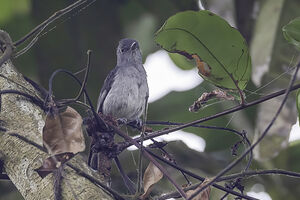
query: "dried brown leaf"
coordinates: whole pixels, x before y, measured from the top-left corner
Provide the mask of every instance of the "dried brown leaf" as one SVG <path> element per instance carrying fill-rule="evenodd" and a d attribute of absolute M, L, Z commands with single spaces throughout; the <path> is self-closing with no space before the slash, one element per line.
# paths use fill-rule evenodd
<path fill-rule="evenodd" d="M 79 113 L 71 107 L 67 107 L 65 111 L 56 115 L 48 114 L 46 118 L 45 125 L 43 129 L 43 145 L 47 148 L 48 152 L 52 155 L 58 154 L 66 152 L 70 152 L 75 154 L 84 150 L 85 148 L 85 142 L 82 130 L 82 119 Z"/>
<path fill-rule="evenodd" d="M 189 108 L 189 111 L 192 112 L 196 112 L 200 109 L 210 100 L 214 98 L 219 99 L 229 100 L 231 101 L 235 100 L 234 96 L 233 96 L 225 91 L 220 89 L 216 89 L 210 92 L 204 92 Z"/>
<path fill-rule="evenodd" d="M 43 162 L 42 166 L 35 170 L 40 176 L 42 178 L 46 177 L 49 174 L 60 167 L 62 165 L 73 157 L 75 155 L 72 153 L 61 153 L 63 154 L 59 154 L 49 157 L 43 161 Z"/>
<path fill-rule="evenodd" d="M 210 187 L 207 187 L 204 191 L 200 192 L 197 196 L 192 199 L 193 200 L 209 200 L 210 193 L 211 189 Z M 189 199 L 194 193 L 205 185 L 207 185 L 205 184 L 211 180 L 207 179 L 203 182 L 203 183 L 199 185 L 196 189 L 187 191 L 186 194 Z"/>
<path fill-rule="evenodd" d="M 143 199 L 147 198 L 151 191 L 153 185 L 159 181 L 163 176 L 163 174 L 160 170 L 160 169 L 155 166 L 151 161 L 145 171 L 143 179 L 143 185 L 144 193 L 141 197 L 141 199 Z"/>

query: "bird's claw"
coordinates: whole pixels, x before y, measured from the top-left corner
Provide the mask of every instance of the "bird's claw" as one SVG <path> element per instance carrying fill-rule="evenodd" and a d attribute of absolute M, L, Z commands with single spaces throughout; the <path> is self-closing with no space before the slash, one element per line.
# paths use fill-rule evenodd
<path fill-rule="evenodd" d="M 143 125 L 143 121 L 141 119 L 138 119 L 131 121 L 127 124 L 135 128 L 140 129 L 141 129 Z"/>
<path fill-rule="evenodd" d="M 128 123 L 126 122 L 128 122 L 126 118 L 119 118 L 117 121 L 119 125 L 123 125 Z"/>

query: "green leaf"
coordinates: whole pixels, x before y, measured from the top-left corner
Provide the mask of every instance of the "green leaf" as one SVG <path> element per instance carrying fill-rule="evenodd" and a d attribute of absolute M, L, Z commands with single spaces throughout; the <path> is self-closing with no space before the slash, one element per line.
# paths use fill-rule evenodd
<path fill-rule="evenodd" d="M 286 40 L 290 43 L 296 46 L 299 51 L 300 49 L 300 17 L 297 17 L 291 21 L 286 25 L 282 27 L 283 34 Z"/>
<path fill-rule="evenodd" d="M 186 12 L 181 12 L 169 18 L 156 34 L 155 37 L 155 41 L 163 48 L 169 52 L 174 53 L 178 53 L 185 56 L 190 59 L 195 55 L 210 66 L 210 70 L 208 74 L 205 75 L 201 74 L 204 79 L 209 81 L 218 86 L 230 89 L 237 89 L 235 82 L 236 81 L 240 89 L 244 89 L 249 81 L 251 73 L 251 60 L 246 42 L 239 32 L 220 17 L 209 11 L 184 11 Z"/>
<path fill-rule="evenodd" d="M 184 70 L 188 70 L 193 69 L 196 65 L 195 61 L 193 60 L 187 59 L 186 57 L 179 54 L 171 53 L 169 53 L 169 56 L 174 63 L 180 68 Z"/>

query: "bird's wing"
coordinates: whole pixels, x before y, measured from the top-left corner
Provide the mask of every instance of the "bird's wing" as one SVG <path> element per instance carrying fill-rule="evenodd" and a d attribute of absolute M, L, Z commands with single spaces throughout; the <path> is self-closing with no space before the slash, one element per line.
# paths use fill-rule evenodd
<path fill-rule="evenodd" d="M 116 75 L 116 71 L 117 71 L 119 67 L 117 65 L 108 75 L 105 80 L 100 92 L 100 94 L 98 98 L 97 107 L 97 112 L 102 112 L 102 108 L 103 102 L 104 102 L 106 97 L 110 90 L 114 81 L 114 79 Z"/>

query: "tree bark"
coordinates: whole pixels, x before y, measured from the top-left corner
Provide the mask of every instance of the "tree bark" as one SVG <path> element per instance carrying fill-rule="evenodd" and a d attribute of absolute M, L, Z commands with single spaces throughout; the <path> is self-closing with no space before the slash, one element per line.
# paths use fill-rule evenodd
<path fill-rule="evenodd" d="M 34 171 L 42 165 L 43 160 L 49 156 L 38 148 L 16 137 L 11 135 L 12 133 L 20 135 L 42 146 L 42 130 L 44 125 L 45 115 L 44 111 L 25 97 L 14 94 L 3 94 L 1 97 L 0 123 L 2 121 L 1 125 L 7 131 L 0 131 L 0 152 L 1 158 L 4 162 L 4 169 L 12 182 L 26 200 L 47 199 L 54 199 L 54 179 L 52 173 L 43 179 Z M 63 177 L 61 185 L 61 195 L 62 199 L 112 199 L 112 197 L 105 191 L 97 186 L 87 179 L 79 175 L 72 169 L 65 165 L 63 173 Z M 16 70 L 11 61 L 8 61 L 0 67 L 0 90 L 18 90 L 33 95 L 39 95 L 32 85 L 25 81 L 22 75 Z M 70 162 L 86 173 L 94 177 L 98 177 L 88 167 L 80 155 L 76 155 Z M 8 77 L 3 78 L 2 76 Z"/>

